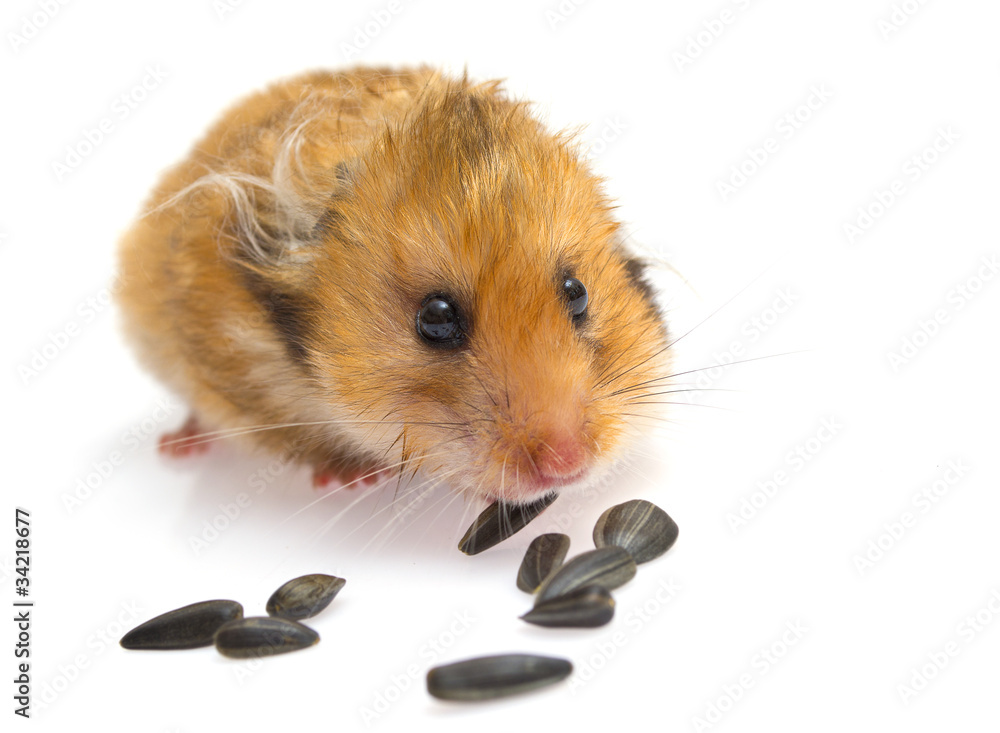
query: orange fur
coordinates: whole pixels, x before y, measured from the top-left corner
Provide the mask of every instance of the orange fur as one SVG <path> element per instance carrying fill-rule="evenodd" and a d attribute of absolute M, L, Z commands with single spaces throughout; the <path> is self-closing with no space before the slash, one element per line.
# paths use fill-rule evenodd
<path fill-rule="evenodd" d="M 566 136 L 549 133 L 522 104 L 506 99 L 498 82 L 477 85 L 423 68 L 399 72 L 360 68 L 344 73 L 310 73 L 275 85 L 234 106 L 154 192 L 146 212 L 121 243 L 121 301 L 127 332 L 145 365 L 190 402 L 202 425 L 221 429 L 281 426 L 247 433 L 253 443 L 322 467 L 420 465 L 460 489 L 514 501 L 535 499 L 541 490 L 584 482 L 621 455 L 637 425 L 631 414 L 655 414 L 636 399 L 662 390 L 670 355 L 662 319 L 642 287 L 600 184 Z M 428 293 L 450 293 L 469 318 L 467 343 L 454 351 L 430 347 L 417 336 L 414 317 Z M 565 272 L 583 281 L 591 297 L 583 324 L 574 325 L 558 287 Z M 540 462 L 550 474 L 584 450 L 586 477 L 563 481 L 540 478 Z"/>

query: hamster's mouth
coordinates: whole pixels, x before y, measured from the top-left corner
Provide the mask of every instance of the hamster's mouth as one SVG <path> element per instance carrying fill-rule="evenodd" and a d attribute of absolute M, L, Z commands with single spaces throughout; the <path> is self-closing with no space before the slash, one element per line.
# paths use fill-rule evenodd
<path fill-rule="evenodd" d="M 578 483 L 588 475 L 589 469 L 585 467 L 572 474 L 556 476 L 537 474 L 530 477 L 523 477 L 512 487 L 509 483 L 503 492 L 502 500 L 507 503 L 529 504 L 538 500 L 545 494 L 559 490 L 569 485 Z M 502 498 L 495 494 L 491 494 L 487 498 L 492 502 Z"/>
<path fill-rule="evenodd" d="M 588 468 L 583 468 L 578 471 L 570 475 L 562 475 L 558 476 L 546 475 L 538 475 L 532 478 L 529 489 L 540 494 L 552 489 L 562 487 L 576 482 L 584 478 L 588 472 Z"/>

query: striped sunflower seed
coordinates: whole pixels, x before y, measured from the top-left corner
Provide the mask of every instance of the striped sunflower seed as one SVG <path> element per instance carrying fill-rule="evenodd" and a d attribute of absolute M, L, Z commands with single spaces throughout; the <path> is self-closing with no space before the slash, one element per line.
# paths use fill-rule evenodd
<path fill-rule="evenodd" d="M 234 658 L 255 658 L 280 654 L 298 650 L 318 643 L 320 635 L 312 629 L 295 621 L 274 617 L 251 617 L 228 622 L 215 633 L 215 645 L 219 652 L 226 656 Z"/>
<path fill-rule="evenodd" d="M 468 555 L 475 555 L 498 544 L 522 529 L 552 503 L 557 497 L 557 493 L 549 493 L 534 503 L 528 504 L 510 504 L 500 501 L 496 501 L 481 513 L 469 528 L 459 543 L 459 550 Z"/>
<path fill-rule="evenodd" d="M 328 606 L 346 583 L 345 579 L 323 574 L 310 574 L 293 579 L 285 583 L 273 593 L 267 602 L 266 609 L 268 615 L 293 620 L 299 620 L 309 618 L 317 614 Z"/>
<path fill-rule="evenodd" d="M 614 616 L 615 602 L 609 591 L 601 586 L 590 585 L 536 604 L 532 610 L 521 616 L 522 620 L 539 626 L 552 627 L 592 628 L 602 626 L 609 622 Z"/>
<path fill-rule="evenodd" d="M 569 676 L 572 671 L 572 664 L 565 659 L 525 654 L 506 654 L 474 658 L 433 668 L 427 673 L 427 689 L 431 695 L 442 700 L 465 701 L 477 701 L 514 695 L 553 684 Z"/>
<path fill-rule="evenodd" d="M 570 539 L 566 534 L 550 533 L 538 536 L 531 543 L 527 549 L 519 570 L 516 583 L 518 588 L 528 593 L 533 593 L 546 578 L 563 563 L 570 546 Z"/>
<path fill-rule="evenodd" d="M 227 622 L 242 618 L 244 609 L 239 603 L 229 600 L 212 600 L 192 604 L 167 612 L 145 622 L 125 634 L 119 642 L 122 647 L 128 649 L 159 650 L 170 650 L 196 648 L 212 645 L 215 632 Z"/>
<path fill-rule="evenodd" d="M 636 563 L 644 563 L 663 555 L 676 542 L 679 532 L 679 528 L 672 518 L 663 510 L 650 502 L 643 500 L 631 500 L 610 508 L 602 514 L 595 525 L 593 536 L 596 547 L 618 546 L 623 548 L 631 554 Z"/>
<path fill-rule="evenodd" d="M 636 572 L 636 563 L 627 551 L 619 546 L 601 548 L 582 553 L 560 567 L 539 587 L 536 596 L 535 606 L 552 599 L 591 585 L 599 585 L 609 590 L 619 587 L 632 578 Z"/>

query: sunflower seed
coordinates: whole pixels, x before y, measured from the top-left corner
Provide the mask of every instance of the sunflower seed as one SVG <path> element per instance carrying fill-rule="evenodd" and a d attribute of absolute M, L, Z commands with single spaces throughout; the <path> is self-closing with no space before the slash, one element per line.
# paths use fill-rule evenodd
<path fill-rule="evenodd" d="M 327 607 L 347 582 L 343 578 L 322 574 L 310 574 L 293 579 L 285 583 L 272 594 L 266 605 L 266 611 L 269 616 L 295 620 L 305 619 L 314 616 Z"/>
<path fill-rule="evenodd" d="M 679 533 L 679 528 L 672 518 L 664 511 L 655 505 L 645 500 L 631 500 L 610 508 L 602 514 L 595 525 L 593 536 L 596 547 L 617 546 L 624 548 L 631 554 L 637 564 L 647 562 L 664 554 L 675 542 Z"/>
<path fill-rule="evenodd" d="M 466 532 L 459 544 L 459 550 L 468 555 L 475 555 L 498 544 L 522 529 L 535 518 L 557 498 L 558 494 L 551 492 L 532 504 L 508 504 L 498 500 L 481 513 Z"/>
<path fill-rule="evenodd" d="M 445 700 L 472 701 L 489 699 L 522 693 L 558 682 L 572 674 L 572 663 L 564 659 L 524 654 L 507 654 L 474 658 L 433 668 L 427 673 L 427 689 L 432 696 Z"/>
<path fill-rule="evenodd" d="M 197 648 L 211 645 L 216 631 L 224 624 L 233 620 L 243 618 L 243 607 L 239 603 L 229 600 L 213 600 L 193 604 L 167 612 L 145 622 L 125 634 L 120 641 L 122 648 L 130 649 L 167 650 Z"/>
<path fill-rule="evenodd" d="M 544 627 L 567 627 L 588 628 L 599 627 L 609 622 L 614 614 L 615 602 L 608 590 L 598 585 L 590 585 L 539 603 L 530 611 L 520 617 L 524 621 Z"/>
<path fill-rule="evenodd" d="M 600 585 L 609 590 L 619 587 L 632 578 L 636 572 L 636 564 L 627 551 L 619 547 L 604 547 L 580 554 L 562 566 L 543 582 L 537 592 L 535 606 L 559 596 L 590 585 Z"/>
<path fill-rule="evenodd" d="M 516 583 L 518 588 L 528 593 L 533 593 L 544 580 L 563 563 L 570 546 L 570 539 L 566 534 L 551 533 L 541 535 L 535 538 L 528 547 L 519 570 Z"/>
<path fill-rule="evenodd" d="M 226 656 L 236 658 L 254 658 L 290 652 L 316 644 L 319 640 L 319 635 L 312 629 L 295 621 L 274 617 L 250 617 L 229 622 L 217 631 L 215 637 L 215 645 L 219 652 Z"/>

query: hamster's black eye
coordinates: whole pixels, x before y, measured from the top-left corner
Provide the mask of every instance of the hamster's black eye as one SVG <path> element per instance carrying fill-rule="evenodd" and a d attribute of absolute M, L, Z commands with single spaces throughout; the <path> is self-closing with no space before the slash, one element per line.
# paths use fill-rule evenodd
<path fill-rule="evenodd" d="M 431 295 L 424 300 L 417 314 L 416 323 L 418 334 L 430 345 L 446 348 L 455 348 L 461 344 L 465 336 L 462 326 L 459 310 L 456 304 L 447 295 Z"/>
<path fill-rule="evenodd" d="M 588 293 L 586 288 L 581 281 L 573 277 L 566 276 L 562 284 L 563 294 L 567 301 L 571 311 L 575 319 L 579 319 L 585 314 L 588 303 Z"/>

